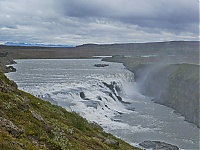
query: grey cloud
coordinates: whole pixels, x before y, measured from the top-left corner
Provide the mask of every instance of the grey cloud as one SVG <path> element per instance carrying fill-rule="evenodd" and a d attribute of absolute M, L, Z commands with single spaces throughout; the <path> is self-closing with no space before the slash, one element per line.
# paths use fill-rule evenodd
<path fill-rule="evenodd" d="M 63 0 L 59 6 L 64 14 L 67 16 L 70 16 L 80 18 L 84 17 L 85 18 L 93 17 L 108 18 L 116 21 L 120 21 L 126 23 L 134 24 L 142 27 L 170 29 L 178 30 L 184 29 L 184 27 L 195 23 L 199 23 L 199 4 L 197 0 L 136 0 L 132 1 L 128 0 L 95 0 L 97 1 L 89 0 L 71 0 L 65 1 Z"/>
<path fill-rule="evenodd" d="M 133 42 L 137 41 L 140 42 L 168 40 L 198 40 L 199 18 L 199 4 L 197 0 L 108 0 L 42 0 L 0 0 L 0 42 L 6 41 L 33 42 L 48 43 L 79 44 L 95 42 L 96 43 L 110 43 Z"/>

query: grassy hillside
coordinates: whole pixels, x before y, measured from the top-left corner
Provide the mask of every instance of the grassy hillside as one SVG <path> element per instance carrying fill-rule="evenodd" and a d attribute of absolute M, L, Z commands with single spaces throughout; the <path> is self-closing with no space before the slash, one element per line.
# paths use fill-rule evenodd
<path fill-rule="evenodd" d="M 12 81 L 6 78 L 0 70 L 0 150 L 36 150 L 40 149 L 59 150 L 92 150 L 109 150 L 113 149 L 122 150 L 131 150 L 138 149 L 133 147 L 119 139 L 116 138 L 110 134 L 105 133 L 102 128 L 95 124 L 89 123 L 83 118 L 76 114 L 68 112 L 64 109 L 58 106 L 53 105 L 48 102 L 44 101 L 33 96 L 27 93 L 21 91 L 17 89 L 17 85 Z"/>

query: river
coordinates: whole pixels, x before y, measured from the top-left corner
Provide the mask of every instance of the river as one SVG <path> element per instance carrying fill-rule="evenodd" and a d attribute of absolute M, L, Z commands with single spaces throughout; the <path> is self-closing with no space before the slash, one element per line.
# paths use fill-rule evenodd
<path fill-rule="evenodd" d="M 89 121 L 98 123 L 100 125 L 107 131 L 123 139 L 133 145 L 138 146 L 139 143 L 146 140 L 156 140 L 165 142 L 176 145 L 182 149 L 199 149 L 199 129 L 195 126 L 185 121 L 183 117 L 177 114 L 170 108 L 154 103 L 151 99 L 140 94 L 137 89 L 137 84 L 134 80 L 134 74 L 126 69 L 121 63 L 115 63 L 105 62 L 110 66 L 102 67 L 96 67 L 93 65 L 105 63 L 98 59 L 28 59 L 24 60 L 16 60 L 17 64 L 13 64 L 17 71 L 5 74 L 11 79 L 15 81 L 20 89 L 50 102 L 61 106 L 65 108 L 69 111 L 73 111 L 78 113 Z"/>

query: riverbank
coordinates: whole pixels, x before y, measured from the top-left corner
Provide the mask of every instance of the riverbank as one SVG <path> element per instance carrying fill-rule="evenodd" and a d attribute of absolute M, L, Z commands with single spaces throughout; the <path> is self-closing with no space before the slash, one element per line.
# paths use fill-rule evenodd
<path fill-rule="evenodd" d="M 154 51 L 154 47 L 149 51 L 140 51 L 139 45 L 135 44 L 125 45 L 85 45 L 71 49 L 62 49 L 40 48 L 36 47 L 32 48 L 10 47 L 0 47 L 0 51 L 2 55 L 0 55 L 0 60 L 2 69 L 4 72 L 8 72 L 11 70 L 4 65 L 7 65 L 13 63 L 13 59 L 17 59 L 22 58 L 26 59 L 29 58 L 33 59 L 42 58 L 58 58 L 56 59 L 65 58 L 92 58 L 93 56 L 116 55 L 122 58 L 124 58 L 120 56 L 124 54 L 129 55 L 139 55 L 143 54 L 144 57 L 148 57 Z M 18 139 L 7 133 L 11 131 L 6 131 L 6 128 L 2 128 L 3 133 L 3 137 L 1 139 L 5 145 L 16 148 L 21 147 L 23 144 L 22 140 L 26 139 L 25 142 L 27 142 L 30 147 L 36 147 L 41 144 L 41 145 L 45 145 L 45 141 L 50 141 L 54 140 L 51 133 L 49 138 L 42 137 L 44 132 L 46 136 L 46 130 L 42 131 L 42 134 L 37 133 L 32 136 L 26 135 L 22 138 Z M 85 134 L 77 130 L 79 134 L 76 134 L 74 143 L 76 147 L 77 141 L 79 144 L 79 140 L 82 142 L 86 142 L 88 146 L 92 145 L 94 144 L 90 137 L 88 137 L 88 132 L 86 136 L 86 140 L 80 139 L 80 135 Z M 197 53 L 195 47 L 193 52 L 193 46 L 189 44 L 192 51 L 191 56 L 187 57 L 181 55 L 181 59 L 184 58 L 192 63 L 198 61 Z M 156 45 L 162 49 L 158 50 L 169 49 L 166 47 L 162 48 L 162 44 L 170 46 L 170 43 L 158 43 L 154 44 L 147 44 L 141 45 L 145 50 L 150 46 Z M 8 116 L 5 118 L 2 117 L 3 122 L 8 122 L 15 125 L 15 121 L 10 120 L 9 121 L 9 117 L 10 117 L 14 120 L 14 112 L 12 116 Z M 130 70 L 141 62 L 134 61 L 134 64 L 127 62 L 126 67 Z M 41 130 L 46 129 L 42 125 L 37 123 L 37 130 Z M 63 117 L 62 112 L 58 108 L 54 108 L 55 106 L 51 107 L 49 108 L 54 109 L 59 111 L 58 115 Z M 4 106 L 15 105 L 15 101 L 7 103 L 6 102 Z M 165 53 L 173 54 L 173 46 Z M 15 128 L 18 125 L 24 129 L 24 124 L 16 123 Z M 31 96 L 33 100 L 37 99 L 36 102 L 43 103 L 42 101 L 38 99 Z M 124 52 L 123 48 L 125 46 L 130 48 Z M 56 134 L 60 134 L 60 129 L 56 130 Z M 39 114 L 43 119 L 44 120 L 42 111 L 40 115 L 40 109 Z M 104 140 L 100 140 L 100 143 L 104 142 L 105 142 L 106 138 L 102 139 Z M 57 143 L 59 141 L 55 141 L 57 146 L 63 143 Z M 35 113 L 33 111 L 32 117 L 29 118 L 33 119 Z M 178 48 L 181 52 L 181 50 L 186 47 L 180 46 L 183 48 Z M 17 107 L 21 108 L 22 104 L 18 105 L 17 103 Z M 147 66 L 142 64 L 139 68 Z M 109 51 L 101 51 L 106 49 L 109 48 Z M 14 143 L 19 143 L 19 145 L 12 144 L 14 140 Z M 174 44 L 177 46 L 177 42 L 171 42 Z M 117 50 L 115 51 L 116 46 L 119 46 Z M 63 126 L 63 121 L 61 127 L 66 127 L 65 125 Z M 81 142 L 79 146 L 83 146 Z M 20 112 L 22 110 L 15 110 Z M 100 137 L 98 135 L 93 137 Z M 106 150 L 110 148 L 105 147 Z M 185 50 L 181 53 L 184 54 Z M 139 73 L 137 77 L 140 77 Z M 28 110 L 29 114 L 30 116 L 30 112 Z M 23 132 L 20 136 L 24 134 Z M 137 47 L 137 50 L 134 48 Z M 178 41 L 178 45 L 180 44 Z M 20 95 L 16 95 L 17 97 Z M 21 121 L 23 122 L 23 118 Z M 95 134 L 97 133 L 95 130 Z M 106 145 L 105 143 L 102 145 Z M 118 61 L 119 63 L 119 58 Z M 59 118 L 62 119 L 64 118 Z M 21 129 L 20 132 L 21 134 Z M 43 139 L 44 138 L 44 142 Z"/>
<path fill-rule="evenodd" d="M 133 72 L 135 76 L 135 80 L 139 87 L 140 92 L 144 95 L 151 97 L 157 103 L 170 107 L 174 109 L 176 113 L 180 113 L 181 115 L 185 117 L 185 120 L 196 125 L 199 128 L 199 119 L 200 121 L 199 114 L 200 111 L 199 106 L 199 65 L 197 64 L 182 63 L 183 59 L 178 60 L 171 60 L 171 64 L 167 63 L 161 63 L 154 59 L 153 61 L 148 58 L 147 59 L 143 58 L 137 58 L 113 57 L 111 58 L 103 58 L 104 61 L 120 62 L 125 65 L 127 69 Z"/>
<path fill-rule="evenodd" d="M 62 59 L 48 60 L 42 59 L 36 60 L 30 59 L 28 60 L 16 60 L 18 65 L 15 65 L 17 69 L 17 73 L 9 73 L 7 76 L 18 83 L 20 89 L 33 94 L 41 98 L 52 98 L 57 105 L 62 106 L 68 110 L 76 112 L 88 120 L 97 122 L 99 124 L 107 131 L 117 136 L 134 145 L 146 140 L 153 140 L 171 143 L 180 147 L 188 149 L 191 148 L 196 148 L 195 143 L 197 143 L 196 132 L 197 128 L 193 127 L 182 119 L 184 118 L 172 113 L 172 109 L 156 104 L 148 98 L 146 99 L 137 92 L 131 94 L 128 87 L 135 87 L 131 83 L 133 80 L 133 74 L 125 69 L 122 64 L 112 63 L 106 63 L 110 66 L 103 68 L 97 68 L 92 65 L 102 62 L 100 60 L 82 59 L 83 60 L 75 59 L 72 60 L 68 59 Z M 186 134 L 180 129 L 186 129 L 186 131 L 190 131 L 190 134 Z M 131 95 L 129 96 L 123 95 L 126 93 Z M 178 125 L 179 129 L 174 128 Z M 177 133 L 174 135 L 174 130 Z M 189 144 L 191 140 L 193 143 Z M 163 125 L 159 124 L 162 122 Z"/>
<path fill-rule="evenodd" d="M 0 140 L 0 149 L 32 149 L 30 150 L 44 149 L 58 150 L 65 149 L 94 149 L 98 150 L 107 149 L 109 150 L 114 149 L 128 149 L 133 150 L 138 148 L 132 146 L 108 133 L 104 132 L 101 127 L 94 123 L 89 123 L 85 119 L 74 113 L 70 113 L 63 108 L 49 103 L 17 89 L 17 85 L 6 77 L 3 72 L 7 72 L 14 71 L 10 69 L 12 68 L 5 65 L 16 63 L 13 60 L 15 57 L 13 53 L 6 50 L 10 49 L 13 51 L 12 47 L 8 47 L 0 51 L 0 63 L 3 73 L 0 69 L 0 133 L 1 131 Z M 16 50 L 20 48 L 18 47 L 13 49 Z M 26 51 L 27 55 L 29 53 Z"/>
<path fill-rule="evenodd" d="M 85 119 L 74 113 L 67 112 L 64 108 L 54 105 L 33 96 L 17 89 L 17 85 L 12 81 L 6 78 L 4 74 L 0 70 L 0 129 L 1 133 L 0 138 L 0 149 L 29 149 L 33 150 L 40 149 L 49 149 L 53 150 L 70 149 L 94 149 L 98 150 L 107 149 L 109 150 L 114 149 L 127 149 L 133 150 L 138 148 L 134 147 L 111 135 L 112 134 L 105 133 L 101 127 L 97 125 L 92 123 L 88 123 Z"/>

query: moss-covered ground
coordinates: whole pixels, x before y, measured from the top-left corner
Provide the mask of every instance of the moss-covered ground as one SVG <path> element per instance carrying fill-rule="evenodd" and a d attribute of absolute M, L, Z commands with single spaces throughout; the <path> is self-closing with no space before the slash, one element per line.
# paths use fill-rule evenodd
<path fill-rule="evenodd" d="M 101 127 L 93 123 L 88 123 L 85 119 L 74 113 L 70 113 L 60 106 L 56 106 L 49 103 L 17 89 L 17 85 L 12 81 L 6 78 L 4 74 L 0 70 L 0 150 L 39 150 L 37 149 L 45 150 L 47 149 L 52 150 L 109 150 L 114 149 L 129 150 L 138 149 L 133 147 L 119 139 L 111 135 L 112 134 L 105 133 Z"/>

